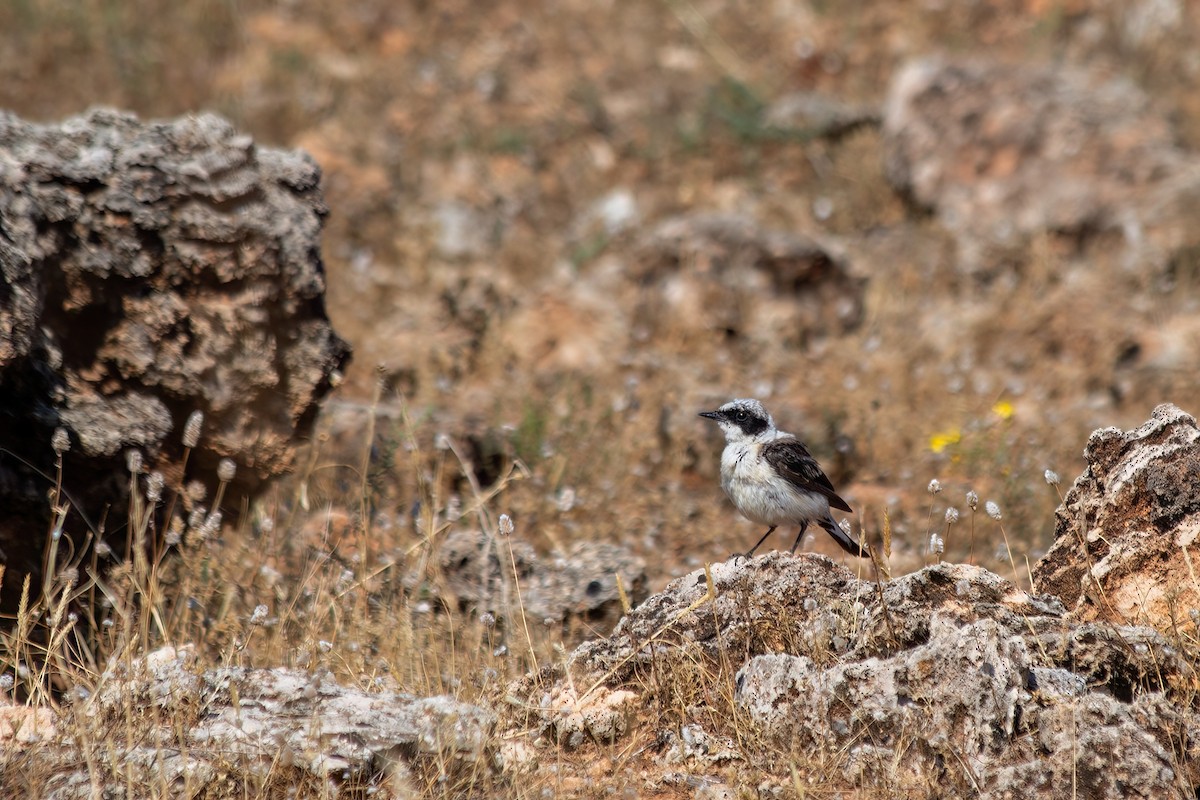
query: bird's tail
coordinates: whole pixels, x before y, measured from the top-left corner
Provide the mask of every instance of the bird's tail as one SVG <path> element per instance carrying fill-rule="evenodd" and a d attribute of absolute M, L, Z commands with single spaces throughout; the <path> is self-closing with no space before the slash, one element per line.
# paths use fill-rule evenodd
<path fill-rule="evenodd" d="M 835 522 L 830 515 L 818 522 L 844 550 L 852 555 L 859 557 L 869 557 L 869 551 L 861 544 L 848 534 Z"/>

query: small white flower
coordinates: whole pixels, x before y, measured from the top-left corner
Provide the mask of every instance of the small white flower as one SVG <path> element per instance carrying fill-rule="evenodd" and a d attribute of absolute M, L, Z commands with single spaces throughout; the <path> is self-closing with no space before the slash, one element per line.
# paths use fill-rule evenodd
<path fill-rule="evenodd" d="M 1059 475 L 1054 471 L 1050 469 L 1046 469 L 1044 472 L 1044 478 L 1047 483 L 1055 486 L 1059 485 L 1060 481 Z"/>
<path fill-rule="evenodd" d="M 966 494 L 966 502 L 969 508 L 973 511 L 977 509 L 979 498 L 977 494 L 973 489 Z"/>
<path fill-rule="evenodd" d="M 191 449 L 196 447 L 200 436 L 203 419 L 203 413 L 197 409 L 191 413 L 186 421 L 182 437 L 182 442 L 185 447 Z"/>
<path fill-rule="evenodd" d="M 994 501 L 988 500 L 985 505 L 985 509 L 988 516 L 997 521 L 1001 520 L 1002 516 L 1000 508 Z"/>
<path fill-rule="evenodd" d="M 950 507 L 946 509 L 945 516 L 945 520 L 948 525 L 952 525 L 958 522 L 959 518 L 959 513 L 958 508 Z"/>
<path fill-rule="evenodd" d="M 935 495 L 943 491 L 940 482 L 936 477 L 929 482 L 927 488 L 928 494 Z"/>
<path fill-rule="evenodd" d="M 60 456 L 70 450 L 70 439 L 66 430 L 61 427 L 57 427 L 52 436 L 51 444 L 56 455 Z"/>
<path fill-rule="evenodd" d="M 262 625 L 266 620 L 269 610 L 267 605 L 263 604 L 259 604 L 255 608 L 249 620 L 251 625 Z"/>
<path fill-rule="evenodd" d="M 501 514 L 498 525 L 500 535 L 505 537 L 510 536 L 514 533 L 515 527 L 511 517 L 507 514 Z"/>
<path fill-rule="evenodd" d="M 234 461 L 228 458 L 222 458 L 218 464 L 217 472 L 218 478 L 221 482 L 226 483 L 231 482 L 236 475 L 237 467 Z"/>
<path fill-rule="evenodd" d="M 146 488 L 145 493 L 147 501 L 151 504 L 156 504 L 161 500 L 165 479 L 161 472 L 156 470 L 150 473 L 146 480 Z"/>

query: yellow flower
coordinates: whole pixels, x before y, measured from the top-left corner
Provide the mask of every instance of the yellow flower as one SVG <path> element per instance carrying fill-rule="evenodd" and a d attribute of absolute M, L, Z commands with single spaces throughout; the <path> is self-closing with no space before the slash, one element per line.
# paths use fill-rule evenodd
<path fill-rule="evenodd" d="M 930 441 L 930 448 L 935 453 L 940 453 L 950 446 L 958 443 L 961 439 L 961 432 L 957 429 L 952 429 L 939 432 L 931 436 Z"/>
<path fill-rule="evenodd" d="M 1003 420 L 1009 420 L 1015 415 L 1015 409 L 1012 403 L 1006 400 L 1001 400 L 992 405 L 992 412 Z"/>

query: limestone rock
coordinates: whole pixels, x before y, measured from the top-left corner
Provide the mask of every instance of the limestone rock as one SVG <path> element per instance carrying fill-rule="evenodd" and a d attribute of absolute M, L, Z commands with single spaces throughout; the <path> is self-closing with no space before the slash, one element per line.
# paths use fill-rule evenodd
<path fill-rule="evenodd" d="M 1019 249 L 1038 234 L 1063 235 L 1084 246 L 1090 238 L 1102 244 L 1101 255 L 1117 252 L 1121 268 L 1166 267 L 1172 258 L 1200 244 L 1189 214 L 1200 194 L 1200 159 L 1178 148 L 1168 115 L 1133 83 L 1072 66 L 1000 63 L 977 58 L 930 57 L 910 62 L 898 71 L 887 94 L 883 124 L 886 167 L 890 182 L 920 205 L 931 209 L 959 243 L 960 259 L 970 271 L 994 268 L 998 256 Z"/>
<path fill-rule="evenodd" d="M 724 330 L 728 336 L 795 344 L 813 335 L 854 330 L 862 320 L 864 282 L 837 241 L 763 227 L 749 217 L 719 213 L 694 213 L 666 219 L 645 233 L 638 242 L 634 277 L 645 287 L 634 320 L 649 331 L 688 332 L 700 326 L 707 338 L 713 329 Z"/>
<path fill-rule="evenodd" d="M 619 574 L 630 602 L 638 602 L 646 593 L 646 569 L 644 561 L 620 545 L 594 542 L 575 542 L 564 552 L 540 558 L 532 546 L 524 540 L 497 540 L 474 531 L 456 531 L 438 546 L 438 560 L 441 574 L 454 597 L 462 604 L 482 612 L 489 611 L 501 617 L 510 617 L 505 608 L 516 609 L 516 594 L 511 562 L 515 560 L 522 602 L 527 618 L 538 621 L 564 621 L 574 616 L 600 626 L 615 624 L 622 611 L 616 580 Z M 421 576 L 413 574 L 407 580 L 411 586 Z M 511 560 L 507 551 L 510 543 L 513 551 Z"/>
<path fill-rule="evenodd" d="M 754 752 L 753 774 L 812 770 L 828 792 L 864 790 L 912 797 L 1057 798 L 1069 793 L 1073 780 L 1082 798 L 1175 797 L 1200 779 L 1194 766 L 1198 740 L 1180 731 L 1200 732 L 1193 699 L 1194 663 L 1162 635 L 1148 628 L 1073 621 L 1056 597 L 1028 594 L 983 568 L 942 563 L 881 584 L 859 578 L 821 555 L 772 553 L 749 561 L 741 559 L 711 566 L 713 594 L 703 569 L 676 580 L 626 616 L 610 636 L 579 646 L 564 667 L 546 669 L 511 686 L 509 697 L 527 697 L 534 724 L 553 731 L 555 703 L 537 701 L 573 692 L 577 708 L 624 690 L 636 693 L 645 712 L 627 723 L 626 737 L 659 742 L 645 769 L 670 771 L 684 753 L 696 771 L 734 765 Z"/>
<path fill-rule="evenodd" d="M 86 768 L 80 756 L 71 757 L 70 744 L 42 753 L 43 767 L 56 773 L 46 780 L 47 795 L 62 799 L 90 797 L 96 775 L 110 775 L 145 786 L 164 786 L 181 793 L 203 787 L 215 788 L 224 774 L 279 771 L 280 784 L 319 781 L 344 791 L 368 792 L 383 797 L 416 797 L 420 782 L 414 779 L 423 759 L 434 758 L 448 781 L 458 772 L 491 769 L 483 756 L 495 720 L 491 711 L 444 696 L 420 697 L 389 691 L 370 692 L 338 684 L 323 673 L 284 668 L 266 669 L 224 668 L 197 673 L 191 647 L 165 647 L 127 665 L 119 661 L 102 677 L 95 698 L 71 708 L 73 729 L 102 729 L 114 718 L 142 734 L 130 743 L 112 739 Z"/>
<path fill-rule="evenodd" d="M 1108 427 L 1093 432 L 1084 452 L 1088 467 L 1075 481 L 1056 513 L 1055 541 L 1045 556 L 1035 565 L 1032 576 L 1039 589 L 1057 594 L 1080 619 L 1149 625 L 1167 632 L 1181 625 L 1193 631 L 1199 621 L 1192 610 L 1200 608 L 1200 552 L 1195 543 L 1200 534 L 1200 431 L 1194 418 L 1172 404 L 1156 407 L 1150 420 L 1130 432 Z"/>
<path fill-rule="evenodd" d="M 289 466 L 297 441 L 309 428 L 322 398 L 339 378 L 350 349 L 333 331 L 324 310 L 324 277 L 319 238 L 326 210 L 319 188 L 320 170 L 306 154 L 261 148 L 211 113 L 152 123 L 116 111 L 98 110 L 48 126 L 0 113 L 0 418 L 4 432 L 0 460 L 0 542 L 6 564 L 4 603 L 11 604 L 22 573 L 38 568 L 49 516 L 45 497 L 55 472 L 51 436 L 61 426 L 70 440 L 62 477 L 74 516 L 65 528 L 78 548 L 107 507 L 107 530 L 120 530 L 129 479 L 122 451 L 140 449 L 145 470 L 162 470 L 170 487 L 195 477 L 215 485 L 216 466 L 227 457 L 240 467 L 226 494 L 232 509 Z M 183 476 L 180 472 L 183 426 L 194 410 L 204 412 L 203 433 Z"/>

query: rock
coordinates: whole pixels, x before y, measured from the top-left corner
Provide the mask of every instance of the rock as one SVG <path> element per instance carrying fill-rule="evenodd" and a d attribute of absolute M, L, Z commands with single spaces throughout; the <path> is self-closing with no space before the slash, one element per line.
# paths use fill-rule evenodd
<path fill-rule="evenodd" d="M 865 582 L 821 555 L 772 554 L 711 565 L 712 595 L 704 569 L 676 580 L 626 616 L 609 637 L 580 645 L 565 664 L 512 684 L 508 697 L 525 698 L 523 724 L 550 733 L 564 716 L 551 699 L 573 692 L 575 711 L 623 691 L 639 695 L 626 706 L 646 710 L 629 719 L 615 746 L 629 738 L 660 743 L 641 768 L 653 773 L 671 772 L 685 751 L 691 768 L 701 771 L 722 764 L 755 775 L 774 772 L 793 780 L 817 780 L 829 794 L 865 790 L 912 797 L 1057 798 L 1074 782 L 1081 798 L 1172 797 L 1197 783 L 1197 740 L 1180 731 L 1200 731 L 1194 707 L 1194 663 L 1161 634 L 1148 628 L 1073 621 L 1056 597 L 1028 594 L 983 568 L 942 563 L 885 583 Z"/>
<path fill-rule="evenodd" d="M 1088 467 L 1075 481 L 1056 513 L 1055 542 L 1033 568 L 1032 575 L 1037 588 L 1059 595 L 1078 619 L 1148 625 L 1168 633 L 1181 627 L 1194 631 L 1200 621 L 1193 610 L 1200 607 L 1200 547 L 1200 431 L 1194 418 L 1172 404 L 1156 407 L 1149 421 L 1129 432 L 1107 427 L 1093 432 L 1084 453 Z"/>
<path fill-rule="evenodd" d="M 0 543 L 7 568 L 2 605 L 11 606 L 23 573 L 38 570 L 49 518 L 45 492 L 54 484 L 55 460 L 50 441 L 57 427 L 64 428 L 71 448 L 64 456 L 63 482 L 73 513 L 65 529 L 77 548 L 107 508 L 107 531 L 121 530 L 129 480 L 123 451 L 140 449 L 145 471 L 161 470 L 169 489 L 195 477 L 215 487 L 218 461 L 231 458 L 239 469 L 225 494 L 233 510 L 290 465 L 298 438 L 308 432 L 321 399 L 339 379 L 350 350 L 331 328 L 324 309 L 325 279 L 320 254 L 320 232 L 326 210 L 319 188 L 320 170 L 305 154 L 262 148 L 211 113 L 152 123 L 115 111 L 97 110 L 55 125 L 37 125 L 0 113 L 0 414 L 4 430 L 0 463 Z M 203 433 L 182 474 L 182 427 L 195 410 L 204 413 Z"/>
<path fill-rule="evenodd" d="M 644 286 L 634 320 L 652 334 L 659 330 L 675 335 L 697 329 L 710 342 L 713 330 L 724 331 L 727 336 L 794 345 L 813 337 L 856 329 L 862 318 L 864 280 L 852 271 L 849 260 L 836 242 L 795 233 L 765 229 L 749 218 L 729 214 L 696 213 L 666 219 L 640 238 L 632 277 Z"/>
<path fill-rule="evenodd" d="M 520 583 L 520 598 L 526 615 L 530 620 L 559 622 L 574 618 L 583 619 L 594 625 L 611 627 L 623 612 L 616 578 L 619 574 L 629 602 L 636 603 L 645 597 L 647 580 L 645 562 L 622 546 L 608 543 L 582 541 L 573 543 L 566 552 L 539 559 L 532 545 L 520 539 L 493 539 L 475 531 L 459 530 L 448 536 L 437 551 L 438 564 L 447 589 L 465 607 L 492 613 L 503 619 L 510 618 L 517 602 L 512 563 L 514 558 Z M 413 587 L 422 577 L 414 572 L 406 582 Z M 512 549 L 512 560 L 507 552 L 510 545 Z"/>
<path fill-rule="evenodd" d="M 887 94 L 883 123 L 886 169 L 890 182 L 920 205 L 931 209 L 958 241 L 960 259 L 970 271 L 993 269 L 1000 255 L 1020 250 L 1039 234 L 1060 235 L 1076 241 L 1079 248 L 1096 241 L 1099 255 L 1117 254 L 1120 267 L 1166 269 L 1175 256 L 1192 251 L 1200 239 L 1189 213 L 1200 194 L 1200 158 L 1178 148 L 1168 116 L 1134 83 L 1062 64 L 1005 64 L 978 59 L 930 57 L 911 62 L 898 71 Z"/>
<path fill-rule="evenodd" d="M 323 674 L 285 668 L 265 669 L 223 668 L 197 673 L 191 647 L 158 650 L 127 666 L 118 660 L 101 679 L 95 699 L 73 708 L 72 730 L 87 729 L 117 718 L 141 734 L 131 748 L 121 741 L 92 755 L 97 760 L 84 768 L 82 756 L 71 757 L 69 741 L 42 754 L 56 774 L 46 779 L 47 795 L 63 800 L 93 796 L 89 768 L 146 786 L 194 787 L 212 784 L 224 775 L 280 769 L 280 782 L 328 781 L 346 791 L 365 792 L 369 786 L 383 784 L 391 790 L 382 797 L 416 797 L 422 759 L 433 758 L 448 781 L 460 773 L 490 770 L 483 753 L 495 720 L 490 711 L 443 696 L 421 698 L 389 691 L 371 692 L 339 685 Z"/>
<path fill-rule="evenodd" d="M 821 137 L 836 140 L 846 136 L 861 128 L 878 126 L 881 120 L 880 109 L 864 105 L 847 103 L 838 98 L 815 92 L 796 92 L 784 96 L 775 102 L 766 110 L 764 121 L 770 128 L 783 131 L 793 131 L 802 136 L 817 138 Z"/>

